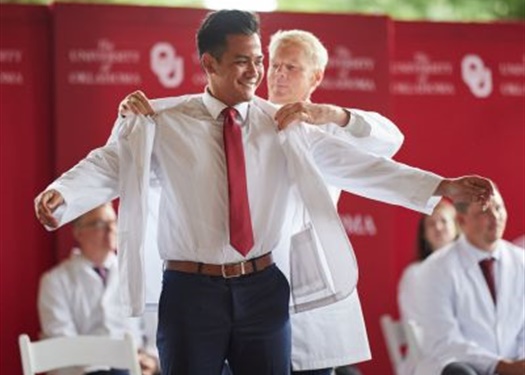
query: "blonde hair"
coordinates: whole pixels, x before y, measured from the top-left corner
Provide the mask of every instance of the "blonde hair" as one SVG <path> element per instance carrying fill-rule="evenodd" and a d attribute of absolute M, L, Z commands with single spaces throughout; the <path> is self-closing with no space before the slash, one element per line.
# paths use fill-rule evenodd
<path fill-rule="evenodd" d="M 328 62 L 328 54 L 327 50 L 318 38 L 310 32 L 296 29 L 294 30 L 278 31 L 271 36 L 269 47 L 270 60 L 276 51 L 281 45 L 290 44 L 299 44 L 305 47 L 305 52 L 309 57 L 315 69 L 318 69 L 324 71 Z"/>

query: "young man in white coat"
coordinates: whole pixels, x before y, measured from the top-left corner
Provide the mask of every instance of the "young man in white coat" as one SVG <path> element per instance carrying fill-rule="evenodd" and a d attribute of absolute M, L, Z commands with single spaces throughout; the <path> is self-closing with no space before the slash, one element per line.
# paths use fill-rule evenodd
<path fill-rule="evenodd" d="M 456 202 L 458 222 L 463 233 L 458 240 L 432 255 L 423 263 L 419 278 L 420 287 L 417 291 L 419 306 L 417 321 L 422 326 L 424 357 L 417 367 L 416 375 L 525 375 L 525 251 L 502 238 L 507 220 L 507 212 L 501 195 L 497 190 L 487 209 L 483 209 L 479 203 Z"/>
<path fill-rule="evenodd" d="M 154 342 L 146 334 L 142 326 L 144 322 L 134 318 L 127 317 L 124 313 L 120 302 L 117 259 L 115 252 L 117 241 L 117 217 L 112 205 L 108 203 L 89 211 L 73 222 L 73 235 L 78 244 L 69 257 L 43 275 L 41 279 L 38 298 L 38 310 L 42 334 L 46 338 L 52 337 L 86 335 L 99 335 L 115 337 L 122 337 L 126 331 L 134 336 L 137 347 L 144 348 L 144 344 L 148 345 L 150 351 L 155 349 Z M 92 368 L 71 368 L 56 372 L 57 374 L 78 375 L 86 373 L 101 375 L 114 375 L 127 374 L 128 370 Z M 140 350 L 139 357 L 144 375 L 152 375 L 158 371 L 156 355 Z M 145 343 L 145 337 L 151 342 Z"/>
<path fill-rule="evenodd" d="M 124 119 L 116 140 L 96 150 L 54 182 L 35 199 L 36 217 L 47 227 L 56 228 L 90 208 L 116 196 L 120 196 L 119 251 L 124 303 L 131 314 L 140 314 L 144 308 L 144 280 L 143 259 L 150 175 L 154 172 L 159 179 L 162 191 L 157 232 L 159 251 L 166 264 L 159 308 L 158 345 L 163 373 L 181 375 L 219 374 L 226 358 L 235 374 L 287 374 L 290 370 L 291 341 L 288 308 L 291 294 L 294 307 L 299 310 L 309 309 L 345 298 L 354 290 L 357 280 L 357 268 L 352 249 L 323 181 L 367 197 L 425 212 L 430 212 L 441 196 L 485 202 L 493 192 L 490 180 L 474 176 L 448 179 L 371 154 L 364 153 L 354 146 L 306 125 L 292 126 L 278 133 L 274 119 L 276 108 L 254 95 L 264 73 L 258 23 L 252 13 L 232 10 L 209 13 L 198 32 L 199 55 L 208 79 L 208 86 L 203 94 L 182 96 L 174 106 L 149 118 L 134 116 Z M 300 201 L 307 207 L 310 224 L 306 230 L 291 238 L 291 229 L 295 227 L 293 205 Z M 290 252 L 290 268 L 308 275 L 290 274 L 290 284 L 284 274 L 288 266 L 276 267 L 271 253 Z M 295 251 L 290 241 L 308 243 L 307 251 Z M 235 147 L 223 147 L 230 144 L 232 133 L 236 133 Z M 238 210 L 229 207 L 243 197 Z M 241 211 L 247 214 L 242 221 L 236 216 Z M 242 176 L 227 183 L 231 174 Z M 232 161 L 229 152 L 240 152 Z M 239 192 L 230 195 L 234 185 Z"/>
<path fill-rule="evenodd" d="M 313 93 L 321 83 L 328 60 L 328 52 L 319 39 L 309 32 L 301 30 L 278 31 L 272 36 L 269 46 L 269 65 L 267 77 L 268 98 L 270 102 L 282 106 L 276 118 L 283 126 L 293 120 L 302 119 L 311 124 L 323 124 L 332 123 L 332 125 L 320 125 L 321 129 L 338 136 L 366 151 L 390 158 L 398 151 L 403 141 L 403 135 L 392 122 L 378 114 L 354 109 L 346 110 L 337 106 L 322 104 L 314 104 L 310 100 Z M 329 375 L 335 367 L 361 362 L 370 359 L 371 355 L 357 289 L 349 297 L 330 305 L 304 312 L 291 314 L 292 332 L 292 374 Z M 127 96 L 119 106 L 120 115 L 125 116 L 132 113 L 138 114 L 151 115 L 169 105 L 169 99 L 149 102 L 144 93 L 138 91 Z M 340 193 L 340 189 L 328 187 L 336 207 Z M 306 208 L 298 204 L 296 217 L 301 218 L 307 215 Z M 298 219 L 296 231 L 301 231 L 302 221 Z M 356 368 L 346 370 L 358 373 Z"/>

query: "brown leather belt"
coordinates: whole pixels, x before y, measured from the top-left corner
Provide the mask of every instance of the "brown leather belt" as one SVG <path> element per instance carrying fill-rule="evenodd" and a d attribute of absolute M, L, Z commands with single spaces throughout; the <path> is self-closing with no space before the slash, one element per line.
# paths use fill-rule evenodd
<path fill-rule="evenodd" d="M 199 274 L 211 276 L 219 276 L 225 278 L 233 278 L 251 274 L 263 270 L 274 263 L 271 252 L 259 257 L 236 263 L 231 263 L 219 265 L 185 261 L 170 260 L 166 261 L 165 269 L 189 273 Z"/>

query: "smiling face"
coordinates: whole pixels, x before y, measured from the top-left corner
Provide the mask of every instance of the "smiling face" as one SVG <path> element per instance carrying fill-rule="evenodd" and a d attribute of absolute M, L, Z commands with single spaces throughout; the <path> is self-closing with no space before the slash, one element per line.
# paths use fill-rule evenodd
<path fill-rule="evenodd" d="M 209 89 L 211 94 L 226 105 L 231 106 L 251 100 L 264 75 L 263 58 L 260 39 L 257 34 L 246 35 L 242 34 L 233 34 L 226 37 L 227 44 L 225 50 L 219 58 L 214 57 L 208 53 L 203 54 L 202 60 L 202 64 L 208 76 Z"/>
<path fill-rule="evenodd" d="M 315 68 L 313 62 L 307 53 L 305 45 L 295 42 L 287 42 L 279 45 L 270 56 L 270 62 L 268 72 L 267 81 L 269 100 L 276 104 L 284 104 L 299 101 L 304 101 L 309 100 L 312 93 L 321 82 L 323 75 L 321 70 Z"/>
<path fill-rule="evenodd" d="M 496 191 L 494 196 L 491 199 L 488 208 L 484 211 L 480 203 L 474 202 L 469 204 L 465 212 L 458 212 L 458 220 L 465 235 L 471 244 L 482 250 L 490 251 L 494 249 L 498 240 L 502 238 L 506 226 L 507 216 L 507 212 L 501 195 Z"/>

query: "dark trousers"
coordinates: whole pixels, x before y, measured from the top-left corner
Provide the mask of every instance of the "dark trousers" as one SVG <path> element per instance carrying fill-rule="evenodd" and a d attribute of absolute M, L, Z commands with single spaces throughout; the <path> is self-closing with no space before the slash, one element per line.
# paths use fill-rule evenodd
<path fill-rule="evenodd" d="M 347 365 L 345 366 L 339 367 L 335 369 L 335 375 L 361 375 L 361 373 L 356 366 Z M 299 371 L 292 371 L 292 375 L 331 375 L 333 368 L 326 368 L 324 369 L 309 370 Z"/>
<path fill-rule="evenodd" d="M 157 342 L 163 375 L 220 375 L 226 358 L 234 375 L 288 375 L 290 371 L 291 337 L 288 307 L 290 290 L 287 280 L 278 268 L 273 265 L 262 271 L 242 277 L 227 279 L 168 270 L 164 272 L 162 292 L 159 305 L 159 318 Z"/>
<path fill-rule="evenodd" d="M 328 368 L 324 369 L 309 370 L 297 371 L 292 371 L 292 375 L 330 375 L 332 372 L 332 368 Z"/>
<path fill-rule="evenodd" d="M 448 364 L 443 370 L 441 374 L 444 375 L 480 375 L 476 372 L 472 366 L 466 363 L 460 362 L 454 362 L 449 364 Z"/>
<path fill-rule="evenodd" d="M 335 375 L 362 375 L 362 374 L 358 367 L 354 365 L 347 365 L 345 366 L 341 366 L 336 368 L 335 371 Z"/>

